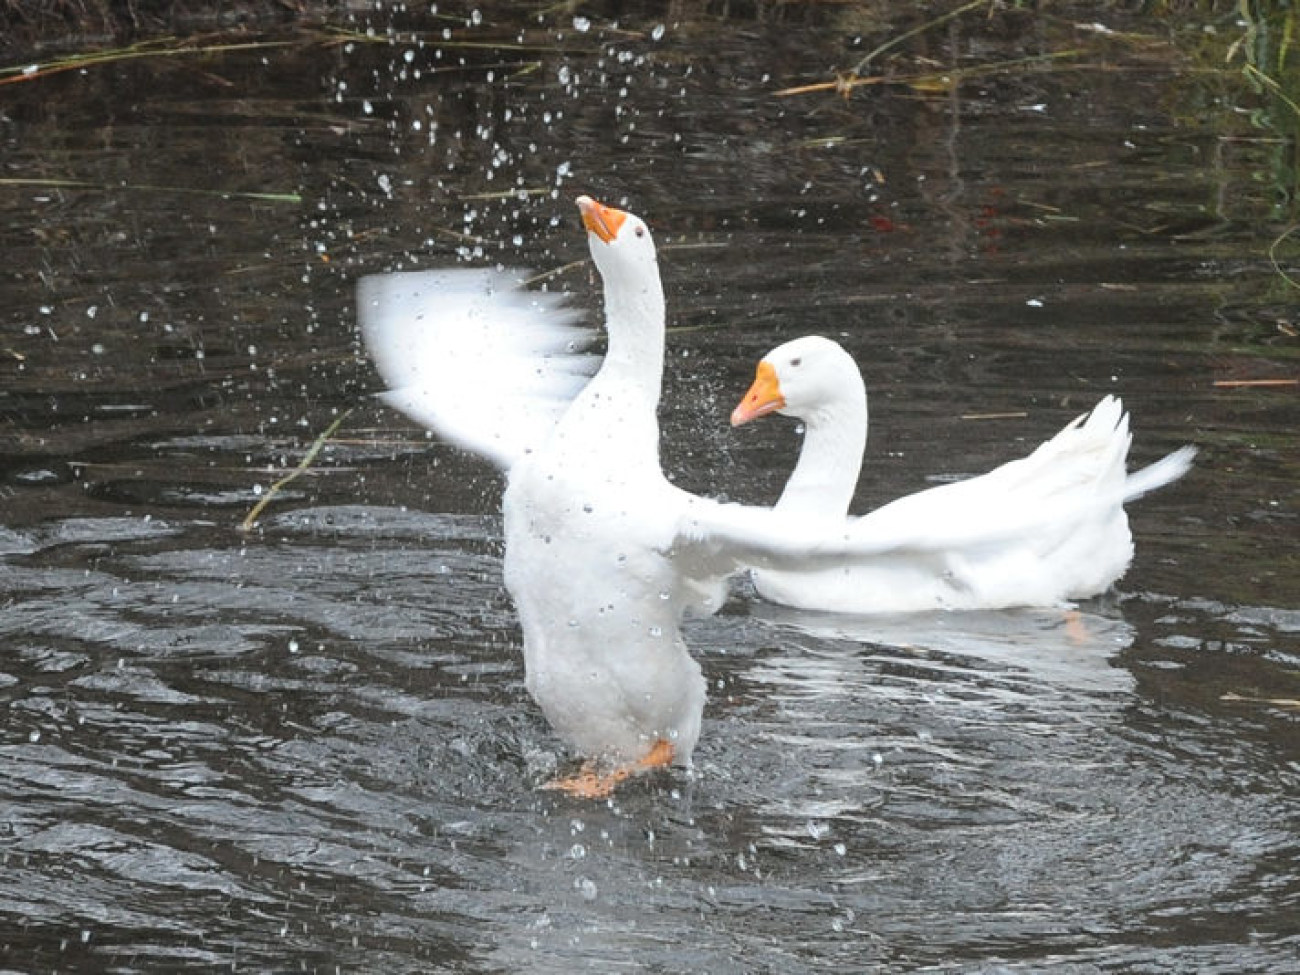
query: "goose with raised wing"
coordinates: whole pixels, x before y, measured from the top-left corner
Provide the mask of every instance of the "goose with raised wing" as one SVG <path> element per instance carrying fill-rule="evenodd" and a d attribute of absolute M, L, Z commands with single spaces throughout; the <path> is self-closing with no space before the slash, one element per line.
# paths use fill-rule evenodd
<path fill-rule="evenodd" d="M 519 288 L 522 273 L 473 270 L 392 273 L 365 278 L 358 286 L 358 310 L 364 341 L 388 387 L 385 401 L 459 446 L 491 459 L 507 473 L 504 497 L 505 581 L 521 619 L 527 688 L 565 744 L 590 761 L 581 773 L 551 784 L 578 796 L 602 796 L 635 772 L 671 763 L 688 765 L 701 729 L 706 684 L 679 631 L 684 614 L 714 612 L 726 595 L 726 578 L 749 564 L 788 569 L 842 563 L 848 551 L 845 527 L 820 518 L 814 526 L 789 513 L 717 503 L 671 486 L 660 469 L 657 413 L 664 361 L 665 307 L 653 239 L 643 220 L 581 196 L 578 205 L 604 289 L 607 349 L 593 377 L 584 333 L 555 296 Z M 896 546 L 900 539 L 871 538 L 854 544 L 854 551 Z"/>
<path fill-rule="evenodd" d="M 805 609 L 860 613 L 1051 606 L 1103 593 L 1127 570 L 1135 551 L 1124 503 L 1180 478 L 1189 468 L 1196 451 L 1185 446 L 1137 473 L 1126 473 L 1126 461 L 1131 439 L 1128 416 L 1118 398 L 1109 395 L 1027 456 L 982 475 L 904 496 L 855 520 L 850 534 L 858 538 L 928 535 L 931 545 L 909 550 L 892 550 L 850 566 L 789 571 L 758 569 L 752 574 L 758 594 L 774 602 Z M 781 345 L 761 359 L 754 382 L 730 417 L 735 426 L 773 412 L 796 417 L 804 423 L 803 443 L 795 467 L 774 510 L 838 524 L 847 513 L 857 485 L 867 438 L 868 416 L 866 388 L 856 362 L 838 343 L 820 336 L 806 336 Z M 971 525 L 984 525 L 996 538 L 972 536 Z"/>

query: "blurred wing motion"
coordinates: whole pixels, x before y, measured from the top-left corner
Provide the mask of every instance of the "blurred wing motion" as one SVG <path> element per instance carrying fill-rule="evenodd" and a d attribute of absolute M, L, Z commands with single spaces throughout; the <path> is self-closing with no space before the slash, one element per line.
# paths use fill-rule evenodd
<path fill-rule="evenodd" d="M 461 448 L 480 454 L 505 470 L 545 440 L 599 363 L 598 357 L 586 353 L 595 331 L 578 326 L 579 314 L 565 306 L 562 296 L 522 289 L 529 273 L 519 270 L 454 269 L 380 274 L 366 277 L 358 283 L 358 318 L 366 348 L 387 386 L 383 401 Z"/>

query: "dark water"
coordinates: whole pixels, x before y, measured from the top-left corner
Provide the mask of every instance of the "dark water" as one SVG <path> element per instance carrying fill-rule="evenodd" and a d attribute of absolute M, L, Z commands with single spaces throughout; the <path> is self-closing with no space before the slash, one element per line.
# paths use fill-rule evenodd
<path fill-rule="evenodd" d="M 790 12 L 784 22 L 684 20 L 676 13 L 536 21 L 424 19 L 421 34 L 118 63 L 0 88 L 0 371 L 0 966 L 12 971 L 1293 972 L 1300 962 L 1300 566 L 1296 546 L 1299 411 L 1294 387 L 1215 387 L 1215 381 L 1296 377 L 1296 294 L 1269 264 L 1268 245 L 1286 228 L 1270 176 L 1279 146 L 1236 108 L 1222 75 L 1192 74 L 1152 23 L 1108 23 L 1126 35 L 1098 33 L 1090 9 L 1073 15 L 979 14 L 927 33 L 880 62 L 897 79 L 1077 48 L 1081 56 L 972 77 L 951 90 L 891 83 L 836 96 L 774 97 L 777 88 L 823 77 L 905 27 L 870 23 L 861 12 Z M 1188 480 L 1132 508 L 1139 557 L 1117 592 L 1068 620 L 1054 611 L 857 620 L 791 614 L 739 592 L 721 616 L 688 628 L 712 688 L 696 772 L 636 781 L 608 804 L 575 804 L 535 790 L 563 756 L 522 686 L 518 631 L 500 580 L 499 479 L 485 466 L 427 438 L 366 398 L 378 386 L 353 335 L 352 282 L 369 271 L 490 260 L 551 270 L 590 305 L 592 280 L 571 198 L 582 191 L 628 205 L 656 227 L 673 320 L 664 431 L 666 468 L 684 486 L 752 501 L 775 498 L 797 442 L 781 420 L 733 433 L 724 421 L 762 351 L 806 331 L 837 335 L 862 362 L 873 396 L 873 440 L 858 507 L 1018 456 L 1108 391 L 1133 410 L 1135 463 L 1193 441 L 1202 453 Z M 347 408 L 337 440 L 271 504 L 253 533 L 237 530 L 251 506 Z"/>

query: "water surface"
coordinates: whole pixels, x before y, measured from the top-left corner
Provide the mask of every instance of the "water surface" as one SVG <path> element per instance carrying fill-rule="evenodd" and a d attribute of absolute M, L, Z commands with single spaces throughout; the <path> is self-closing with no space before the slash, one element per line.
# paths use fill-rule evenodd
<path fill-rule="evenodd" d="M 1299 964 L 1300 580 L 1295 549 L 1298 414 L 1295 388 L 1215 386 L 1215 381 L 1295 377 L 1295 298 L 1267 260 L 1281 229 L 1267 142 L 1142 22 L 1109 24 L 1134 39 L 1015 11 L 955 22 L 881 62 L 898 79 L 1082 46 L 1085 57 L 978 76 L 945 91 L 920 82 L 782 99 L 777 89 L 826 76 L 901 29 L 824 11 L 782 22 L 679 20 L 653 13 L 515 23 L 490 9 L 480 23 L 411 20 L 386 43 L 304 43 L 201 58 L 139 60 L 7 86 L 0 99 L 5 179 L 83 181 L 87 186 L 0 183 L 6 273 L 0 281 L 0 494 L 0 963 L 20 971 L 653 971 L 1290 972 Z M 518 629 L 500 580 L 500 479 L 484 464 L 430 439 L 368 398 L 379 387 L 354 334 L 352 283 L 368 271 L 494 262 L 544 269 L 594 312 L 593 280 L 571 198 L 582 191 L 632 207 L 655 227 L 673 322 L 663 419 L 665 468 L 684 487 L 761 503 L 775 499 L 794 455 L 796 432 L 780 418 L 732 432 L 725 419 L 764 350 L 814 330 L 839 338 L 861 361 L 872 395 L 872 441 L 858 509 L 1019 456 L 1111 391 L 1133 411 L 1135 464 L 1192 441 L 1202 452 L 1187 480 L 1132 507 L 1139 557 L 1115 593 L 1079 609 L 851 620 L 766 607 L 742 586 L 722 614 L 687 628 L 712 689 L 695 770 L 636 781 L 607 804 L 578 804 L 535 789 L 565 758 L 523 688 Z M 337 437 L 246 534 L 239 522 L 332 420 L 352 408 Z"/>

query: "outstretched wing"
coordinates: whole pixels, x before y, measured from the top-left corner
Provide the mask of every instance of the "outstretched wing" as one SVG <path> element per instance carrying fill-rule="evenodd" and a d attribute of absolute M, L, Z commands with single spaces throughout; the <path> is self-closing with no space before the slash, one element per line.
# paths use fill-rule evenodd
<path fill-rule="evenodd" d="M 563 296 L 521 288 L 529 273 L 521 270 L 453 269 L 379 274 L 365 277 L 357 284 L 358 316 L 364 342 L 389 390 L 381 396 L 386 403 L 460 447 L 482 455 L 507 471 L 520 456 L 542 443 L 599 364 L 599 358 L 586 353 L 595 333 L 578 325 L 579 315 L 565 306 Z"/>
<path fill-rule="evenodd" d="M 866 524 L 866 518 L 834 520 L 787 513 L 770 508 L 719 502 L 690 496 L 677 523 L 672 549 L 679 558 L 687 558 L 713 572 L 729 572 L 746 566 L 785 571 L 815 570 L 864 564 L 881 557 L 949 551 L 954 545 L 979 545 L 996 543 L 1024 529 L 1023 523 L 993 525 L 972 521 L 954 531 L 953 525 L 936 530 L 927 525 L 901 520 Z"/>
<path fill-rule="evenodd" d="M 769 508 L 723 503 L 686 494 L 676 525 L 672 548 L 679 558 L 689 559 L 688 573 L 723 573 L 747 566 L 786 571 L 813 570 L 869 564 L 883 556 L 931 555 L 963 548 L 972 550 L 1023 539 L 1027 533 L 1045 531 L 1063 520 L 1108 511 L 1145 491 L 1166 484 L 1185 473 L 1196 452 L 1186 446 L 1124 481 L 1081 498 L 1070 496 L 1049 498 L 1025 511 L 1004 504 L 982 511 L 955 510 L 946 518 L 917 518 L 903 506 L 889 505 L 863 517 L 834 520 L 792 515 Z"/>

